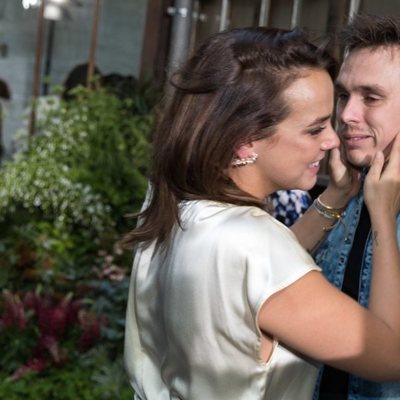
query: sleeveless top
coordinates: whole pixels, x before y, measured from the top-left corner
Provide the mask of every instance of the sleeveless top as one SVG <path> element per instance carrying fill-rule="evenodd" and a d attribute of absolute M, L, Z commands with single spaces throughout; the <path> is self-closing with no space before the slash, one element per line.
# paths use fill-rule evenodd
<path fill-rule="evenodd" d="M 262 305 L 271 295 L 291 284 L 312 270 L 319 270 L 311 257 L 301 246 L 290 230 L 263 210 L 253 207 L 243 207 L 202 200 L 183 202 L 180 207 L 181 226 L 174 230 L 170 244 L 164 252 L 152 246 L 137 250 L 132 271 L 126 319 L 125 350 L 126 368 L 137 399 L 227 400 L 240 399 L 306 400 L 311 399 L 319 365 L 292 352 L 276 341 L 268 363 L 260 358 L 261 333 L 257 324 L 258 313 Z"/>

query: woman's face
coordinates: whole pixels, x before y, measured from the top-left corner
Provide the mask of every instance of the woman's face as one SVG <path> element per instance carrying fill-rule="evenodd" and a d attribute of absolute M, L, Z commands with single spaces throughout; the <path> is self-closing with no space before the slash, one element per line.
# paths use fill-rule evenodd
<path fill-rule="evenodd" d="M 232 177 L 240 188 L 259 198 L 263 198 L 271 193 L 281 189 L 296 189 L 309 190 L 315 185 L 321 161 L 328 150 L 339 146 L 339 140 L 331 124 L 331 120 L 334 98 L 332 80 L 326 71 L 314 69 L 306 70 L 300 78 L 294 81 L 284 92 L 284 99 L 290 110 L 287 118 L 277 125 L 275 133 L 270 137 L 252 142 L 250 149 L 259 155 L 254 164 L 234 169 Z"/>

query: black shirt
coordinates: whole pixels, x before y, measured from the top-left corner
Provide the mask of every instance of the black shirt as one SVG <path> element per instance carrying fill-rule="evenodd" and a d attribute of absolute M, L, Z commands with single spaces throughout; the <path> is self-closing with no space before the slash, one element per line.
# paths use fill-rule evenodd
<path fill-rule="evenodd" d="M 342 287 L 342 291 L 350 296 L 357 301 L 358 299 L 361 268 L 366 241 L 367 241 L 371 226 L 369 214 L 366 206 L 364 202 L 362 208 L 358 225 L 355 234 L 353 243 L 347 263 Z M 348 396 L 348 388 L 349 374 L 335 368 L 328 366 L 324 366 L 319 389 L 319 400 L 347 400 Z"/>

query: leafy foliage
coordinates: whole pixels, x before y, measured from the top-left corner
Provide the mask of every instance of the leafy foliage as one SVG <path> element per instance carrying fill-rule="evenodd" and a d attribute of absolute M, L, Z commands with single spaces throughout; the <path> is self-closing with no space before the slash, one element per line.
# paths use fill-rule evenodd
<path fill-rule="evenodd" d="M 121 360 L 117 360 L 113 363 L 111 363 L 102 349 L 84 356 L 91 362 L 85 363 L 70 364 L 63 368 L 55 368 L 47 370 L 45 373 L 39 375 L 33 372 L 16 381 L 12 381 L 8 380 L 4 372 L 0 372 L 0 398 L 10 400 L 77 400 L 131 400 L 133 396 L 132 390 L 126 382 Z M 98 365 L 102 365 L 100 371 Z"/>
<path fill-rule="evenodd" d="M 139 206 L 147 186 L 146 173 L 148 162 L 148 136 L 152 121 L 152 114 L 140 115 L 132 115 L 130 111 L 132 100 L 122 100 L 102 89 L 95 92 L 80 88 L 76 88 L 76 96 L 72 102 L 62 102 L 58 108 L 51 109 L 41 125 L 40 134 L 31 143 L 28 149 L 18 153 L 14 161 L 6 163 L 0 174 L 0 220 L 14 217 L 22 211 L 28 213 L 31 218 L 51 220 L 60 229 L 72 230 L 79 228 L 88 229 L 97 233 L 116 223 L 121 225 L 123 213 Z M 115 222 L 115 214 L 119 217 Z"/>
<path fill-rule="evenodd" d="M 121 360 L 125 310 L 129 281 L 128 276 L 132 255 L 120 246 L 121 235 L 131 228 L 125 214 L 138 210 L 142 203 L 147 187 L 147 170 L 149 162 L 149 138 L 153 121 L 152 108 L 155 93 L 139 87 L 114 90 L 103 88 L 93 91 L 80 87 L 74 89 L 72 99 L 49 108 L 39 127 L 39 134 L 25 143 L 12 161 L 6 162 L 0 170 L 0 285 L 7 288 L 0 300 L 0 344 L 5 350 L 0 358 L 0 369 L 4 379 L 0 375 L 0 398 L 17 399 L 124 399 L 133 396 L 123 372 Z"/>

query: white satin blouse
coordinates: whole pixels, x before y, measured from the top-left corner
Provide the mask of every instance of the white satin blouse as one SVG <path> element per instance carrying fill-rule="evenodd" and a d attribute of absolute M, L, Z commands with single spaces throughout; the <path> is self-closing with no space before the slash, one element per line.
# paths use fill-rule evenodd
<path fill-rule="evenodd" d="M 177 228 L 173 235 L 171 244 L 166 252 L 154 251 L 154 245 L 136 253 L 132 273 L 126 319 L 125 354 L 126 368 L 137 399 L 160 400 L 172 399 L 193 400 L 231 400 L 236 399 L 307 400 L 311 398 L 317 373 L 317 365 L 296 355 L 277 343 L 268 362 L 264 363 L 259 354 L 261 334 L 257 325 L 257 313 L 268 297 L 289 285 L 311 270 L 319 270 L 310 256 L 300 245 L 291 231 L 264 211 L 254 207 L 242 207 L 207 201 L 189 201 L 181 204 L 182 228 Z"/>

